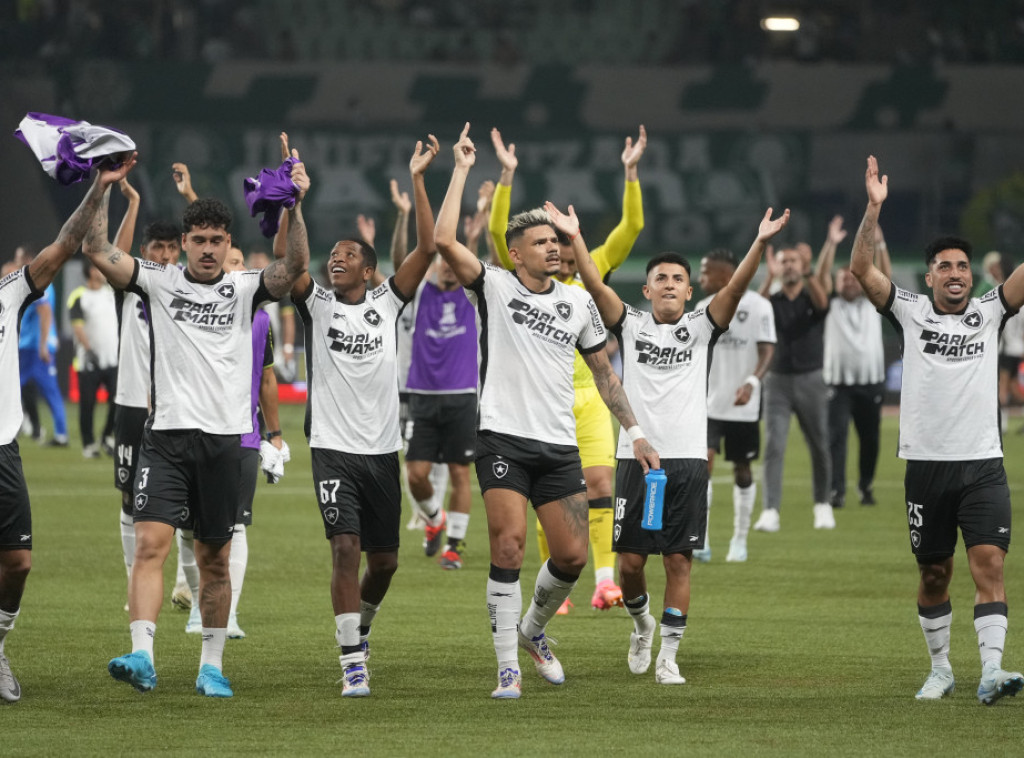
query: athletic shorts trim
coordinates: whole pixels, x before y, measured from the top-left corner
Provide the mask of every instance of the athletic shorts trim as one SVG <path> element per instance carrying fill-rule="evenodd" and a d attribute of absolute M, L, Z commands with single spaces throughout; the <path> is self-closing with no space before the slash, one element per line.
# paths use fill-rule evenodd
<path fill-rule="evenodd" d="M 613 550 L 617 552 L 643 555 L 658 554 L 679 554 L 704 547 L 708 516 L 707 493 L 707 462 L 702 459 L 662 459 L 661 463 L 667 477 L 663 509 L 663 527 L 659 532 L 641 528 L 646 486 L 641 464 L 635 460 L 619 460 L 616 473 L 616 493 L 613 534 Z"/>
<path fill-rule="evenodd" d="M 359 537 L 362 550 L 366 552 L 393 552 L 398 550 L 401 515 L 401 487 L 399 477 L 399 458 L 397 452 L 371 455 L 361 455 L 320 448 L 311 448 L 312 466 L 315 492 L 327 540 L 339 534 L 353 534 Z"/>
<path fill-rule="evenodd" d="M 30 501 L 22 467 L 17 439 L 0 447 L 0 549 L 32 549 L 32 529 Z"/>
<path fill-rule="evenodd" d="M 760 423 L 756 421 L 733 421 L 708 418 L 708 437 L 707 448 L 721 454 L 722 443 L 724 439 L 725 459 L 731 462 L 747 462 L 759 458 L 761 437 L 760 432 Z"/>
<path fill-rule="evenodd" d="M 576 387 L 573 411 L 576 424 L 576 438 L 583 469 L 599 466 L 615 467 L 615 440 L 611 414 L 595 386 Z"/>
<path fill-rule="evenodd" d="M 491 489 L 508 489 L 518 492 L 531 501 L 534 507 L 586 491 L 586 486 L 578 450 L 575 446 L 553 444 L 490 431 L 479 431 L 477 439 L 476 471 L 482 494 Z"/>
<path fill-rule="evenodd" d="M 982 545 L 993 545 L 1008 551 L 1011 534 L 1011 508 L 1010 495 L 1002 458 L 961 461 L 906 461 L 905 490 L 910 543 L 913 555 L 941 561 L 955 553 L 958 527 L 966 548 Z"/>
<path fill-rule="evenodd" d="M 258 449 L 242 447 L 240 451 L 240 470 L 241 480 L 239 490 L 239 499 L 235 523 L 247 526 L 251 526 L 253 522 L 252 512 L 260 468 L 260 455 Z"/>
<path fill-rule="evenodd" d="M 409 406 L 410 422 L 406 427 L 408 445 L 405 460 L 410 461 L 425 461 L 466 465 L 475 459 L 476 432 L 478 403 L 476 393 L 442 394 L 409 393 Z"/>

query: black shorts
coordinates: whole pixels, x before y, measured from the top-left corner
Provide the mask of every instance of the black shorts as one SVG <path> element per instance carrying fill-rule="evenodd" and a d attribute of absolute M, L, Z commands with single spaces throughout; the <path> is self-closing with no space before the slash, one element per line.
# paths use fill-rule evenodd
<path fill-rule="evenodd" d="M 489 431 L 480 431 L 477 436 L 476 471 L 482 494 L 492 488 L 513 490 L 527 497 L 535 507 L 587 491 L 578 449 L 575 445 L 557 445 Z"/>
<path fill-rule="evenodd" d="M 962 532 L 965 548 L 977 545 L 993 545 L 1008 551 L 1010 541 L 1011 513 L 1010 495 L 1002 458 L 972 461 L 906 461 L 905 488 L 910 539 L 913 553 L 921 563 L 938 563 L 953 555 L 957 544 L 957 527 Z"/>
<path fill-rule="evenodd" d="M 409 398 L 410 423 L 405 427 L 407 431 L 407 449 L 405 457 L 406 461 L 427 461 L 439 463 L 467 464 L 475 459 L 476 422 L 477 418 L 477 393 L 449 394 L 430 394 L 410 393 Z"/>
<path fill-rule="evenodd" d="M 252 508 L 257 487 L 258 476 L 260 471 L 260 457 L 258 449 L 241 447 L 240 452 L 241 480 L 239 491 L 238 507 L 234 523 L 252 526 Z"/>
<path fill-rule="evenodd" d="M 25 481 L 17 441 L 13 441 L 0 447 L 0 549 L 32 549 L 32 527 L 29 495 Z"/>
<path fill-rule="evenodd" d="M 708 418 L 708 438 L 707 447 L 717 453 L 721 453 L 721 443 L 724 438 L 725 444 L 725 460 L 732 462 L 748 462 L 758 458 L 760 454 L 760 422 L 727 421 Z"/>
<path fill-rule="evenodd" d="M 362 550 L 366 552 L 393 552 L 398 550 L 401 515 L 401 487 L 399 477 L 399 458 L 397 452 L 373 455 L 361 455 L 314 447 L 311 451 L 314 485 L 327 539 L 343 533 L 359 535 Z"/>
<path fill-rule="evenodd" d="M 132 493 L 145 424 L 149 414 L 148 409 L 116 405 L 114 419 L 115 453 L 114 462 L 114 479 L 115 487 L 123 492 Z"/>
<path fill-rule="evenodd" d="M 1007 372 L 1011 378 L 1017 378 L 1019 371 L 1019 367 L 1022 360 L 1022 356 L 1015 356 L 1004 354 L 998 354 L 998 369 L 1003 372 Z"/>
<path fill-rule="evenodd" d="M 135 521 L 156 521 L 182 529 L 192 529 L 196 540 L 217 544 L 230 540 L 237 512 L 241 479 L 240 435 L 215 435 L 196 430 L 150 430 L 144 436 L 139 457 L 135 486 L 133 517 Z"/>
<path fill-rule="evenodd" d="M 700 459 L 662 459 L 661 463 L 667 477 L 663 509 L 663 527 L 659 532 L 641 528 L 646 488 L 643 470 L 637 460 L 618 460 L 616 474 L 616 493 L 613 534 L 613 550 L 618 553 L 645 554 L 677 554 L 704 547 L 708 513 L 707 494 L 707 461 Z"/>

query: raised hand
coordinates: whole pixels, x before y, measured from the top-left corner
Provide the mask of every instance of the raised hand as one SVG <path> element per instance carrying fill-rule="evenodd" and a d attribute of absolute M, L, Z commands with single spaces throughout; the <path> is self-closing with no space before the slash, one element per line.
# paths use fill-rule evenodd
<path fill-rule="evenodd" d="M 787 225 L 790 217 L 790 212 L 787 208 L 778 219 L 771 219 L 773 208 L 768 208 L 760 223 L 758 231 L 757 239 L 765 243 L 772 238 Z M 771 261 L 771 256 L 768 260 Z"/>
<path fill-rule="evenodd" d="M 131 186 L 126 178 L 124 178 L 119 181 L 119 188 L 123 196 L 130 202 L 134 202 L 139 200 L 140 196 L 137 190 Z"/>
<path fill-rule="evenodd" d="M 632 137 L 625 137 L 625 146 L 621 156 L 622 162 L 627 169 L 636 166 L 646 149 L 647 139 L 646 131 L 644 126 L 640 124 L 639 131 L 639 136 L 634 144 Z"/>
<path fill-rule="evenodd" d="M 399 189 L 398 183 L 396 179 L 391 179 L 390 184 L 391 200 L 394 205 L 401 214 L 406 215 L 410 214 L 412 207 L 412 203 L 407 192 L 401 191 Z"/>
<path fill-rule="evenodd" d="M 100 165 L 98 174 L 100 185 L 107 187 L 124 179 L 137 163 L 137 152 L 132 152 L 130 155 L 122 154 L 119 168 L 113 168 L 110 164 L 105 162 Z"/>
<path fill-rule="evenodd" d="M 410 171 L 413 176 L 423 174 L 438 153 L 440 148 L 437 138 L 433 134 L 429 134 L 428 137 L 429 142 L 426 146 L 422 141 L 417 141 L 414 153 L 410 161 Z"/>
<path fill-rule="evenodd" d="M 495 184 L 493 180 L 486 180 L 482 182 L 478 191 L 477 206 L 477 212 L 482 213 L 488 209 L 491 204 L 495 189 Z"/>
<path fill-rule="evenodd" d="M 832 219 L 829 225 L 827 238 L 830 243 L 837 245 L 841 243 L 847 236 L 847 232 L 843 227 L 844 220 L 842 216 L 836 214 Z"/>
<path fill-rule="evenodd" d="M 297 149 L 291 149 L 291 156 L 297 162 L 292 165 L 290 176 L 293 183 L 299 188 L 300 192 L 298 199 L 300 201 L 304 198 L 310 187 L 310 180 L 306 171 L 304 163 L 302 163 Z M 284 144 L 287 145 L 285 134 L 285 139 Z"/>
<path fill-rule="evenodd" d="M 765 251 L 766 265 L 770 276 L 776 279 L 781 278 L 782 272 L 781 264 L 776 256 L 774 246 L 770 244 L 766 244 Z"/>
<path fill-rule="evenodd" d="M 887 175 L 883 175 L 879 178 L 877 159 L 873 156 L 869 156 L 867 160 L 867 167 L 865 179 L 869 203 L 873 205 L 880 205 L 887 198 L 888 188 L 888 179 Z"/>
<path fill-rule="evenodd" d="M 373 248 L 376 231 L 375 220 L 362 214 L 358 214 L 356 221 L 359 234 L 362 240 Z"/>
<path fill-rule="evenodd" d="M 544 205 L 544 209 L 549 215 L 556 230 L 562 232 L 570 238 L 575 238 L 579 233 L 580 227 L 578 218 L 572 205 L 568 205 L 568 214 L 561 213 L 557 207 L 550 201 L 546 201 Z"/>
<path fill-rule="evenodd" d="M 504 171 L 514 172 L 518 165 L 518 160 L 515 154 L 515 143 L 510 143 L 506 148 L 498 128 L 492 128 L 491 133 L 491 139 L 498 159 Z"/>
<path fill-rule="evenodd" d="M 190 195 L 194 195 L 189 170 L 186 164 L 179 162 L 172 164 L 172 177 L 175 183 L 176 188 L 179 193 L 187 198 Z"/>
<path fill-rule="evenodd" d="M 288 137 L 287 133 L 283 132 L 279 135 L 282 161 L 287 160 L 290 156 Z"/>
<path fill-rule="evenodd" d="M 466 122 L 458 140 L 453 147 L 456 167 L 467 169 L 475 164 L 476 152 L 475 145 L 469 137 L 470 122 Z"/>

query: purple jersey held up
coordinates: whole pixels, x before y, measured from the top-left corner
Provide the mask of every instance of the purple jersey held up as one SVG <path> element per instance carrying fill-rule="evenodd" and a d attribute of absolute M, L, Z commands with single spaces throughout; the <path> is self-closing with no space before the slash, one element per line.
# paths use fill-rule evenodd
<path fill-rule="evenodd" d="M 477 392 L 478 381 L 476 311 L 461 287 L 448 291 L 442 290 L 428 280 L 421 288 L 416 300 L 416 317 L 413 335 L 411 363 L 407 383 L 407 390 L 412 393 L 429 394 L 447 394 Z"/>
<path fill-rule="evenodd" d="M 261 309 L 256 311 L 253 319 L 252 336 L 253 351 L 251 404 L 253 421 L 253 432 L 241 435 L 241 448 L 259 449 L 261 439 L 258 412 L 261 386 L 263 373 L 265 368 L 273 365 L 273 350 L 269 315 Z"/>

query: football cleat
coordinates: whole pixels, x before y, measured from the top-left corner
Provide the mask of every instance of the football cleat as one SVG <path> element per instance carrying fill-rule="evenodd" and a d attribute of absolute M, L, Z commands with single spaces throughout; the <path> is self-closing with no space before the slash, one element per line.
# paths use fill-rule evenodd
<path fill-rule="evenodd" d="M 701 549 L 696 549 L 692 551 L 693 560 L 702 563 L 707 563 L 711 561 L 712 551 L 710 547 L 706 547 Z"/>
<path fill-rule="evenodd" d="M 567 597 L 560 606 L 558 610 L 556 611 L 556 615 L 569 615 L 570 609 L 574 607 L 574 605 L 571 600 Z"/>
<path fill-rule="evenodd" d="M 987 705 L 992 705 L 1004 696 L 1014 696 L 1024 688 L 1024 675 L 1017 672 L 1009 672 L 992 666 L 984 671 L 976 694 L 980 702 Z"/>
<path fill-rule="evenodd" d="M 154 689 L 157 683 L 157 677 L 151 656 L 146 651 L 136 651 L 132 653 L 112 659 L 108 665 L 108 671 L 115 680 L 127 682 L 140 692 L 146 692 Z"/>
<path fill-rule="evenodd" d="M 563 669 L 556 657 L 552 653 L 548 645 L 549 639 L 552 644 L 557 644 L 556 639 L 546 638 L 544 631 L 532 638 L 527 637 L 520 631 L 518 635 L 519 647 L 528 652 L 535 664 L 537 671 L 544 679 L 553 684 L 562 684 L 565 680 Z"/>
<path fill-rule="evenodd" d="M 233 614 L 229 616 L 226 629 L 226 636 L 230 639 L 243 639 L 246 637 L 246 633 L 240 628 L 236 615 Z"/>
<path fill-rule="evenodd" d="M 955 689 L 955 682 L 952 669 L 948 667 L 932 668 L 925 682 L 914 697 L 919 700 L 937 700 L 953 693 Z"/>
<path fill-rule="evenodd" d="M 657 662 L 655 675 L 657 683 L 667 685 L 678 685 L 685 684 L 686 680 L 680 673 L 677 664 L 673 661 L 666 659 L 661 659 Z"/>
<path fill-rule="evenodd" d="M 185 632 L 191 634 L 201 634 L 203 626 L 199 606 L 195 605 L 191 608 L 188 620 L 185 627 Z"/>
<path fill-rule="evenodd" d="M 780 531 L 780 515 L 778 510 L 769 508 L 763 509 L 759 518 L 752 529 L 757 531 L 773 533 Z"/>
<path fill-rule="evenodd" d="M 606 579 L 597 584 L 591 602 L 593 608 L 600 610 L 607 610 L 613 607 L 623 606 L 622 591 L 612 580 Z"/>
<path fill-rule="evenodd" d="M 233 691 L 228 680 L 217 667 L 211 664 L 204 664 L 200 669 L 196 682 L 196 692 L 208 697 L 229 698 L 233 696 Z"/>
<path fill-rule="evenodd" d="M 820 503 L 813 506 L 813 513 L 814 519 L 813 524 L 815 530 L 830 530 L 835 529 L 836 524 L 832 506 L 827 503 Z"/>
<path fill-rule="evenodd" d="M 492 691 L 491 696 L 494 699 L 517 699 L 521 697 L 521 675 L 518 670 L 511 668 L 505 668 L 498 671 L 498 687 Z"/>
<path fill-rule="evenodd" d="M 176 585 L 171 595 L 171 602 L 174 607 L 180 610 L 186 611 L 191 609 L 192 605 L 192 597 L 191 592 L 187 584 L 182 583 Z"/>
<path fill-rule="evenodd" d="M 364 663 L 351 663 L 343 668 L 343 686 L 342 697 L 365 697 L 370 695 L 369 680 L 369 674 Z"/>
<path fill-rule="evenodd" d="M 0 653 L 0 699 L 9 702 L 17 702 L 21 696 L 21 689 L 19 683 L 11 671 L 8 659 L 3 653 Z"/>
<path fill-rule="evenodd" d="M 447 520 L 446 512 L 442 510 L 440 522 L 435 526 L 430 525 L 428 521 L 424 528 L 424 540 L 423 544 L 425 555 L 431 557 L 437 553 L 440 547 Z"/>
<path fill-rule="evenodd" d="M 443 553 L 439 560 L 439 564 L 443 569 L 450 570 L 462 569 L 462 552 L 464 548 L 464 542 L 460 541 L 455 547 L 450 545 Z"/>
<path fill-rule="evenodd" d="M 641 629 L 646 627 L 647 631 L 633 631 L 630 635 L 630 644 L 627 658 L 630 671 L 635 674 L 643 674 L 647 672 L 650 666 L 654 632 L 656 627 L 655 619 L 648 614 L 641 618 Z"/>
<path fill-rule="evenodd" d="M 726 562 L 745 562 L 748 556 L 746 540 L 740 540 L 734 537 L 730 542 L 730 547 L 726 558 Z"/>

